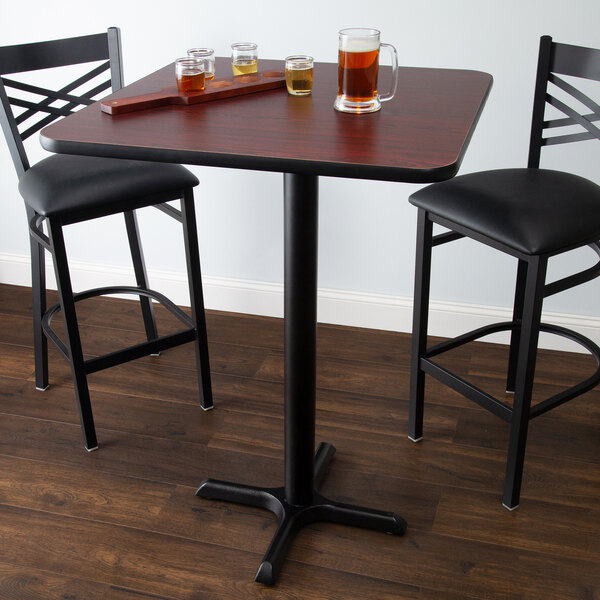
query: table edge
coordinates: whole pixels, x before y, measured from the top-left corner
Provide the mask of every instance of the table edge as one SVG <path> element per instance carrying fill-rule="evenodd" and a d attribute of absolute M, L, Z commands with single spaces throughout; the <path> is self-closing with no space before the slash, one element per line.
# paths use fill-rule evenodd
<path fill-rule="evenodd" d="M 268 157 L 215 153 L 203 153 L 199 154 L 195 151 L 174 149 L 129 147 L 125 145 L 75 141 L 47 137 L 44 132 L 53 125 L 46 126 L 39 134 L 42 147 L 48 151 L 55 153 L 129 159 L 147 161 L 176 163 L 188 165 L 205 166 L 273 172 L 306 174 L 342 178 L 419 183 L 431 183 L 450 179 L 457 174 L 490 94 L 494 80 L 492 75 L 484 71 L 469 69 L 447 69 L 457 71 L 467 71 L 487 76 L 489 83 L 463 143 L 459 154 L 454 162 L 430 168 L 421 168 L 366 165 L 362 164 L 329 162 L 314 160 Z"/>

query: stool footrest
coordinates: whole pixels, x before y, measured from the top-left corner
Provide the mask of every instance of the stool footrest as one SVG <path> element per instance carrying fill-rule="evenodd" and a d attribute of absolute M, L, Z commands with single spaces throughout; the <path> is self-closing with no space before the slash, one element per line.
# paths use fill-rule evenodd
<path fill-rule="evenodd" d="M 430 348 L 420 360 L 419 365 L 420 369 L 509 423 L 512 418 L 512 408 L 443 367 L 432 361 L 430 358 L 495 332 L 517 329 L 521 326 L 519 322 L 503 322 L 495 324 L 488 325 L 448 340 Z M 600 381 L 600 347 L 584 335 L 569 329 L 554 325 L 541 323 L 540 331 L 567 338 L 579 344 L 589 351 L 596 361 L 597 369 L 590 377 L 531 407 L 529 413 L 529 419 L 536 417 L 594 388 Z"/>
<path fill-rule="evenodd" d="M 443 383 L 447 386 L 506 421 L 510 423 L 512 416 L 512 409 L 507 405 L 448 370 L 432 361 L 423 357 L 420 361 L 420 368 L 425 372 Z"/>
<path fill-rule="evenodd" d="M 197 333 L 191 318 L 168 298 L 159 292 L 152 290 L 135 286 L 107 286 L 109 287 L 95 288 L 74 294 L 73 298 L 75 302 L 103 295 L 130 294 L 152 298 L 161 304 L 188 327 L 188 329 L 160 337 L 85 361 L 86 374 L 90 374 L 134 359 L 153 354 L 195 340 Z M 52 328 L 51 323 L 53 318 L 61 310 L 60 303 L 55 303 L 43 315 L 41 324 L 45 334 L 56 346 L 66 360 L 70 362 L 70 354 L 68 348 Z"/>
<path fill-rule="evenodd" d="M 119 350 L 114 352 L 90 359 L 85 361 L 85 369 L 87 374 L 93 373 L 139 358 L 153 354 L 156 354 L 164 350 L 195 340 L 196 336 L 196 329 L 190 329 L 164 336 Z"/>

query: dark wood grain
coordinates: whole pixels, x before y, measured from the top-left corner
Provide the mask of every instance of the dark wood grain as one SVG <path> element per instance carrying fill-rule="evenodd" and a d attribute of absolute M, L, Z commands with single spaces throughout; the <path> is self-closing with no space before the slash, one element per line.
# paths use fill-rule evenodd
<path fill-rule="evenodd" d="M 490 89 L 492 80 L 489 74 L 473 71 L 418 68 L 400 68 L 397 95 L 377 113 L 361 115 L 339 113 L 333 109 L 337 86 L 337 64 L 316 64 L 313 93 L 305 97 L 292 97 L 283 89 L 186 107 L 174 106 L 133 113 L 111 118 L 102 112 L 98 102 L 41 131 L 42 144 L 50 151 L 180 162 L 192 164 L 385 180 L 429 182 L 452 177 L 457 171 Z M 172 84 L 173 68 L 169 65 L 109 97 L 108 101 L 135 95 L 153 93 Z M 261 61 L 261 70 L 283 69 L 283 61 Z M 230 69 L 230 61 L 217 58 L 217 74 Z"/>
<path fill-rule="evenodd" d="M 133 589 L 89 580 L 62 574 L 53 573 L 29 566 L 25 567 L 9 564 L 0 564 L 0 597 L 9 600 L 91 600 L 132 600 L 136 598 L 140 600 L 174 600 L 170 598 Z"/>
<path fill-rule="evenodd" d="M 208 312 L 209 346 L 219 359 L 213 362 L 215 409 L 206 414 L 191 397 L 195 391 L 194 364 L 179 365 L 167 354 L 131 363 L 127 372 L 93 380 L 91 392 L 101 449 L 90 454 L 83 450 L 70 375 L 64 361 L 54 352 L 50 360 L 50 388 L 42 393 L 34 389 L 28 289 L 0 285 L 0 598 L 10 600 L 184 600 L 213 599 L 360 600 L 587 600 L 600 597 L 600 421 L 600 392 L 594 391 L 531 422 L 521 506 L 509 513 L 500 504 L 507 440 L 507 424 L 432 382 L 423 442 L 415 445 L 406 438 L 410 335 L 319 324 L 320 370 L 317 409 L 317 438 L 333 442 L 339 448 L 322 488 L 323 494 L 346 502 L 398 510 L 410 526 L 403 539 L 339 525 L 314 523 L 298 534 L 277 586 L 270 589 L 252 582 L 256 566 L 277 524 L 271 512 L 194 497 L 195 486 L 207 476 L 269 486 L 278 484 L 283 478 L 283 389 L 280 363 L 283 333 L 280 319 Z M 78 307 L 90 350 L 144 332 L 136 301 L 94 298 Z M 476 343 L 448 356 L 454 367 L 494 393 L 502 393 L 506 353 L 502 346 Z M 585 356 L 543 350 L 536 380 L 537 398 L 555 391 L 589 369 Z M 109 317 L 110 328 L 98 317 L 100 307 Z"/>

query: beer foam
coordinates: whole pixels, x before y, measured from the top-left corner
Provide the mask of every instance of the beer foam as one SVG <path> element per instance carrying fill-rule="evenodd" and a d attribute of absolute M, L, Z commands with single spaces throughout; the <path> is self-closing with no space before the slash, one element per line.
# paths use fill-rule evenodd
<path fill-rule="evenodd" d="M 350 37 L 344 36 L 340 36 L 340 40 L 339 49 L 345 52 L 354 53 L 361 53 L 373 51 L 379 49 L 379 41 L 378 37 L 370 36 L 356 36 Z"/>

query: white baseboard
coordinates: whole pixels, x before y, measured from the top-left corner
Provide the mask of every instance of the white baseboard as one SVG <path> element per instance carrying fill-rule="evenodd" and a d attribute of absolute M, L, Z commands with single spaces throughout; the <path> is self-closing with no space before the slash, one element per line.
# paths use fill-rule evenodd
<path fill-rule="evenodd" d="M 403 332 L 410 332 L 412 325 L 412 298 L 397 296 L 341 290 L 319 289 L 318 302 L 318 322 Z M 204 276 L 203 281 L 206 308 L 210 309 L 278 317 L 283 317 L 283 284 L 219 277 Z M 429 333 L 436 336 L 452 337 L 490 323 L 510 320 L 512 311 L 508 308 L 439 301 L 432 301 L 430 305 L 430 318 Z M 108 285 L 134 285 L 133 269 L 70 261 L 74 289 L 79 290 Z M 190 305 L 185 272 L 150 271 L 149 278 L 151 287 L 167 296 L 179 305 Z M 555 313 L 543 313 L 545 321 L 578 331 L 600 345 L 600 317 Z M 30 286 L 30 265 L 28 256 L 0 253 L 0 283 Z M 561 337 L 541 334 L 540 347 L 560 350 L 581 351 L 579 346 Z M 484 341 L 508 343 L 508 333 L 486 337 Z M 51 262 L 48 263 L 48 288 L 56 289 Z"/>

